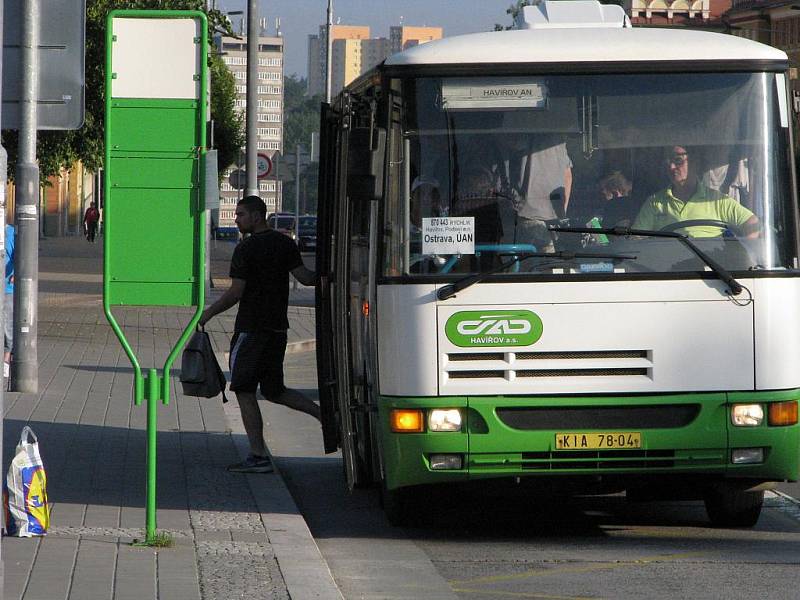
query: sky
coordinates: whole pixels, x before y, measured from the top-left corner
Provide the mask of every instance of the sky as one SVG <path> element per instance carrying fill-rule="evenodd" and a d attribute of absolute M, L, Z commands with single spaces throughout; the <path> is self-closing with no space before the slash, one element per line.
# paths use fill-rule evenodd
<path fill-rule="evenodd" d="M 360 25 L 370 25 L 372 37 L 388 37 L 390 26 L 402 23 L 408 25 L 443 26 L 445 36 L 493 30 L 496 23 L 507 25 L 512 21 L 505 11 L 512 4 L 511 0 L 333 0 L 334 24 L 339 18 L 341 24 Z M 305 78 L 307 69 L 307 36 L 318 32 L 319 26 L 326 22 L 327 0 L 259 0 L 260 16 L 268 19 L 269 34 L 274 34 L 275 18 L 280 16 L 285 48 L 285 75 L 297 74 Z M 219 0 L 218 4 L 221 10 L 243 10 L 246 14 L 247 0 Z M 236 27 L 239 17 L 234 15 L 231 19 Z"/>

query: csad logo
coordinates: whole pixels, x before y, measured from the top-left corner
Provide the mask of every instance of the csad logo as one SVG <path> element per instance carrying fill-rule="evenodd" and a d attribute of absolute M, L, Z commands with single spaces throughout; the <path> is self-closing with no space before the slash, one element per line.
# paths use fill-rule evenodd
<path fill-rule="evenodd" d="M 445 333 L 450 342 L 461 347 L 525 346 L 532 345 L 540 339 L 543 332 L 543 324 L 539 316 L 529 310 L 511 310 L 509 311 L 466 311 L 453 314 L 447 321 L 445 325 Z"/>

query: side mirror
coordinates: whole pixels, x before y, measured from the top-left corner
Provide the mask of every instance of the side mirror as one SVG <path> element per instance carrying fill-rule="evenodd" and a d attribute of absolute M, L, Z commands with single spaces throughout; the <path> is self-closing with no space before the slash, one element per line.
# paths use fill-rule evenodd
<path fill-rule="evenodd" d="M 348 138 L 347 194 L 353 200 L 377 200 L 383 197 L 384 165 L 386 138 L 386 130 L 382 128 L 375 128 L 362 127 L 351 129 Z"/>

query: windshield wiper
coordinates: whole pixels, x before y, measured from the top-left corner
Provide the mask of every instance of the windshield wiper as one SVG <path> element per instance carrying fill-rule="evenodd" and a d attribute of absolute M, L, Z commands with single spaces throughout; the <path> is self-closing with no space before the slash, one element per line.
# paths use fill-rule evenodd
<path fill-rule="evenodd" d="M 545 264 L 536 266 L 536 270 L 562 262 L 585 258 L 593 258 L 619 260 L 635 260 L 638 256 L 615 254 L 587 253 L 579 253 L 558 251 L 549 253 L 540 252 L 515 254 L 512 260 L 503 263 L 487 271 L 467 276 L 451 284 L 445 285 L 437 291 L 437 299 L 445 300 L 491 275 L 502 271 L 521 261 L 536 257 L 559 259 L 555 262 L 549 262 Z"/>
<path fill-rule="evenodd" d="M 602 228 L 574 227 L 548 226 L 549 230 L 557 232 L 600 234 L 627 237 L 635 236 L 642 237 L 677 239 L 693 252 L 696 256 L 716 274 L 719 279 L 729 286 L 729 295 L 738 296 L 744 288 L 727 270 L 696 246 L 686 234 L 675 232 L 644 230 L 631 229 L 626 227 Z"/>

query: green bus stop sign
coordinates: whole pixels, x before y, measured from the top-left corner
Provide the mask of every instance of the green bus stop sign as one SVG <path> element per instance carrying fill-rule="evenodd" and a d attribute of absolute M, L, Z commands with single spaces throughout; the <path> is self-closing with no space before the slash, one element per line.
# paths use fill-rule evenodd
<path fill-rule="evenodd" d="M 157 401 L 169 402 L 170 368 L 200 317 L 205 300 L 205 245 L 204 168 L 208 78 L 206 56 L 208 48 L 207 18 L 198 11 L 156 11 L 122 10 L 109 12 L 107 23 L 104 242 L 104 311 L 134 368 L 134 400 L 137 405 L 147 399 L 147 476 L 146 543 L 154 543 L 156 522 L 156 457 Z M 135 354 L 113 314 L 112 307 L 124 305 L 147 306 L 195 306 L 195 313 L 165 362 L 160 378 L 156 368 L 149 368 L 146 379 Z"/>
<path fill-rule="evenodd" d="M 163 11 L 117 11 L 110 16 L 106 108 L 106 190 L 104 212 L 106 297 L 109 305 L 142 305 L 197 306 L 204 288 L 203 231 L 202 156 L 205 151 L 206 97 L 206 28 L 204 15 Z"/>

